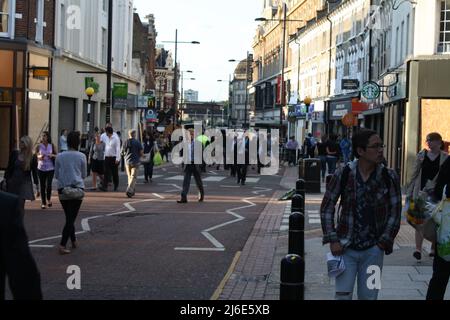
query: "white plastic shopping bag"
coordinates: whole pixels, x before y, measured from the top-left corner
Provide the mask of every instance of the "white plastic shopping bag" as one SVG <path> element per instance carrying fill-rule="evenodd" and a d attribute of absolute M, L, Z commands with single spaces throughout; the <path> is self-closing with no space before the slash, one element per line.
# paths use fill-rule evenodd
<path fill-rule="evenodd" d="M 327 256 L 327 260 L 328 276 L 331 278 L 335 278 L 337 277 L 345 271 L 345 267 L 344 260 L 343 256 L 333 256 L 332 253 L 328 253 Z"/>

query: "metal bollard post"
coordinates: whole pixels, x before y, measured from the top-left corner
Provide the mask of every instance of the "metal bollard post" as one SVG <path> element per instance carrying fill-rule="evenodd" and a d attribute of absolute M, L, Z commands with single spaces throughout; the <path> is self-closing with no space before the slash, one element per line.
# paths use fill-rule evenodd
<path fill-rule="evenodd" d="M 292 197 L 291 212 L 291 213 L 298 212 L 303 212 L 302 210 L 304 201 L 303 200 L 302 196 L 298 194 L 296 194 Z"/>
<path fill-rule="evenodd" d="M 302 257 L 295 255 L 287 255 L 281 262 L 281 272 L 280 295 L 280 300 L 304 300 L 304 293 L 305 263 Z"/>
<path fill-rule="evenodd" d="M 300 256 L 304 258 L 304 237 L 305 221 L 305 217 L 303 213 L 299 212 L 294 212 L 289 219 L 289 236 L 288 241 L 289 245 L 288 254 L 295 254 Z"/>
<path fill-rule="evenodd" d="M 301 195 L 305 200 L 306 188 L 306 183 L 304 179 L 299 179 L 296 184 L 296 194 L 297 194 Z"/>

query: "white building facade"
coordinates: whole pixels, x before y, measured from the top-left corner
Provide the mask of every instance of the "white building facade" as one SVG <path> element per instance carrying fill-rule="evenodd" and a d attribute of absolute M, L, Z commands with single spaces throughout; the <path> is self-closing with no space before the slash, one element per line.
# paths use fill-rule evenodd
<path fill-rule="evenodd" d="M 106 104 L 107 100 L 107 84 L 106 79 L 108 48 L 108 1 L 70 0 L 56 0 L 56 30 L 55 39 L 56 51 L 53 69 L 53 110 L 51 122 L 52 139 L 57 139 L 62 129 L 76 130 L 86 134 L 92 132 L 95 127 L 102 128 L 106 122 L 111 122 L 115 130 L 125 133 L 130 129 L 137 128 L 138 116 L 136 109 L 137 96 L 142 94 L 142 69 L 133 67 L 132 55 L 133 41 L 133 0 L 120 0 L 114 1 L 113 14 L 112 67 L 112 88 L 117 83 L 128 83 L 128 104 L 119 108 L 108 108 Z M 92 86 L 97 90 L 90 103 L 85 93 L 86 86 Z"/>

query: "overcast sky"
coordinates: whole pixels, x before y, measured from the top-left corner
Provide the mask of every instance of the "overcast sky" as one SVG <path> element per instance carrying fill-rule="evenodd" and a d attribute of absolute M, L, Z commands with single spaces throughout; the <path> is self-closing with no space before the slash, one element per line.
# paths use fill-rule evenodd
<path fill-rule="evenodd" d="M 238 63 L 229 63 L 228 59 L 242 60 L 246 58 L 246 52 L 251 50 L 251 44 L 258 24 L 253 20 L 261 15 L 264 0 L 134 0 L 134 6 L 144 22 L 147 14 L 154 14 L 157 33 L 157 45 L 165 41 L 175 41 L 175 30 L 178 29 L 178 41 L 199 41 L 201 45 L 183 44 L 178 44 L 178 60 L 181 65 L 181 70 L 191 70 L 195 73 L 185 75 L 185 78 L 196 78 L 196 81 L 184 80 L 184 90 L 191 89 L 199 91 L 199 101 L 220 101 L 228 99 L 228 91 L 227 82 L 218 83 L 217 79 L 228 80 Z M 167 42 L 163 47 L 174 52 L 175 45 Z"/>

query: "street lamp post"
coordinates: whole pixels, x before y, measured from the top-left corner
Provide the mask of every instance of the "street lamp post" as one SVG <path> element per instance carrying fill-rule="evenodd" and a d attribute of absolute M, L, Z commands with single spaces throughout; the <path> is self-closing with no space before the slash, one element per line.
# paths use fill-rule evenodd
<path fill-rule="evenodd" d="M 91 99 L 95 92 L 94 88 L 90 87 L 88 87 L 85 91 L 85 92 L 88 97 L 88 104 L 87 115 L 86 130 L 88 134 L 88 136 L 91 132 Z"/>
<path fill-rule="evenodd" d="M 193 78 L 184 78 L 184 72 L 189 73 L 193 73 L 193 71 L 188 70 L 186 71 L 182 71 L 181 84 L 181 105 L 180 109 L 181 109 L 180 121 L 180 125 L 184 124 L 183 123 L 183 113 L 185 100 L 184 98 L 184 94 L 183 81 L 185 80 L 189 80 L 194 81 L 197 79 Z"/>
<path fill-rule="evenodd" d="M 280 120 L 281 140 L 284 140 L 283 133 L 283 114 L 285 103 L 286 103 L 285 98 L 286 98 L 285 93 L 285 85 L 284 80 L 285 74 L 286 52 L 286 32 L 287 22 L 305 22 L 305 20 L 295 19 L 287 19 L 287 5 L 285 2 L 283 8 L 284 13 L 283 15 L 283 19 L 276 19 L 258 18 L 254 20 L 263 22 L 272 21 L 283 22 L 283 28 L 282 51 L 282 56 L 281 75 L 280 98 L 281 98 L 280 103 L 281 101 L 280 112 Z"/>
<path fill-rule="evenodd" d="M 178 99 L 178 66 L 177 62 L 178 56 L 177 58 L 178 52 L 178 44 L 183 44 L 181 43 L 190 44 L 200 44 L 200 42 L 196 41 L 185 42 L 183 41 L 178 41 L 178 29 L 176 29 L 175 36 L 175 40 L 174 42 L 170 41 L 163 41 L 163 43 L 175 43 L 175 51 L 174 72 L 174 106 L 173 121 L 172 125 L 175 130 Z"/>

